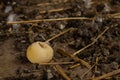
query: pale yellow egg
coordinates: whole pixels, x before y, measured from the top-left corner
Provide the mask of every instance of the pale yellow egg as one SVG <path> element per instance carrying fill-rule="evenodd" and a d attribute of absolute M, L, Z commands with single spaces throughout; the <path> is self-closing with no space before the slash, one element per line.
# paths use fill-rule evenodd
<path fill-rule="evenodd" d="M 28 59 L 31 63 L 36 63 L 40 64 L 41 63 L 45 63 L 49 62 L 52 58 L 54 54 L 53 48 L 51 46 L 44 42 L 35 42 L 31 44 L 27 49 L 27 51 L 26 55 Z"/>

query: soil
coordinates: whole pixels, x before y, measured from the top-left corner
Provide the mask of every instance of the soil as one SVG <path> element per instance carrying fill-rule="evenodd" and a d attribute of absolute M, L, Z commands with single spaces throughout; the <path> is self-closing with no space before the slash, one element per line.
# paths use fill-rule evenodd
<path fill-rule="evenodd" d="M 120 1 L 118 0 L 33 0 L 0 0 L 0 80 L 65 80 L 57 71 L 54 67 L 56 65 L 42 65 L 34 64 L 30 63 L 26 57 L 26 50 L 28 46 L 34 42 L 38 41 L 42 41 L 43 42 L 69 28 L 75 28 L 75 30 L 70 31 L 60 36 L 49 42 L 49 43 L 54 49 L 54 59 L 58 62 L 69 62 L 74 61 L 75 63 L 72 64 L 60 65 L 64 70 L 65 73 L 69 76 L 71 80 L 85 80 L 89 79 L 93 77 L 97 77 L 113 71 L 116 70 L 120 69 Z M 88 69 L 84 66 L 82 64 L 74 68 L 70 69 L 70 67 L 77 63 L 72 58 L 62 55 L 57 52 L 57 49 L 61 49 L 67 52 L 72 54 L 73 53 L 84 47 L 94 41 L 95 38 L 107 28 L 108 26 L 109 28 L 94 44 L 89 47 L 85 49 L 79 54 L 76 55 L 76 56 L 92 65 L 96 64 L 96 58 L 98 58 L 97 66 L 97 70 L 95 70 L 95 67 L 90 70 L 87 74 L 83 76 L 84 73 L 88 71 Z M 66 20 L 56 21 L 46 22 L 48 21 L 40 22 L 29 23 L 13 24 L 7 24 L 7 22 L 12 21 L 19 21 L 32 20 L 47 19 L 68 18 L 71 17 L 83 17 L 92 18 L 92 20 L 83 20 Z M 120 80 L 120 74 L 109 76 L 108 80 Z M 50 62 L 54 62 L 53 60 Z"/>

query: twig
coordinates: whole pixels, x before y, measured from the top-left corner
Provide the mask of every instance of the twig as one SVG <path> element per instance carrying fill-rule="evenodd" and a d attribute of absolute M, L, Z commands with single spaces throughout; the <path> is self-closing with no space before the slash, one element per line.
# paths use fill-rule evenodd
<path fill-rule="evenodd" d="M 112 14 L 110 14 L 106 15 L 110 18 L 113 18 L 117 16 L 120 16 L 120 13 L 116 13 Z"/>
<path fill-rule="evenodd" d="M 110 77 L 119 73 L 120 73 L 120 69 L 116 70 L 115 70 L 106 74 L 103 75 L 92 79 L 93 80 L 99 80 L 104 79 L 108 77 Z"/>
<path fill-rule="evenodd" d="M 95 68 L 95 73 L 97 71 L 97 67 L 99 59 L 97 56 L 96 60 L 95 65 L 96 63 Z"/>
<path fill-rule="evenodd" d="M 59 74 L 63 76 L 63 78 L 65 78 L 67 80 L 71 80 L 64 71 L 61 66 L 57 65 L 55 65 L 55 69 L 57 70 Z"/>
<path fill-rule="evenodd" d="M 63 68 L 59 65 L 56 65 L 52 67 L 56 70 L 57 70 L 58 73 L 62 76 L 63 76 L 63 78 L 67 80 L 72 80 L 68 77 L 70 76 L 66 76 L 68 75 L 65 73 Z M 58 61 L 55 59 L 54 57 L 54 61 Z"/>
<path fill-rule="evenodd" d="M 88 68 L 92 67 L 85 61 L 81 59 L 76 56 L 71 55 L 71 54 L 66 52 L 61 49 L 57 49 L 57 53 L 58 52 L 62 54 L 66 54 L 65 55 L 70 57 L 75 61 L 81 63 L 82 63 L 82 65 L 86 66 Z"/>
<path fill-rule="evenodd" d="M 85 72 L 85 73 L 81 75 L 81 79 L 93 69 L 94 66 L 95 68 L 95 64 L 90 68 Z"/>
<path fill-rule="evenodd" d="M 71 17 L 67 18 L 63 18 L 51 19 L 46 19 L 34 20 L 22 21 L 17 21 L 11 22 L 7 22 L 7 24 L 16 24 L 27 23 L 31 23 L 42 22 L 46 22 L 57 21 L 70 20 L 92 20 L 94 18 L 81 17 Z"/>
<path fill-rule="evenodd" d="M 96 67 L 98 63 L 98 58 L 97 56 L 95 64 L 87 71 L 81 76 L 81 79 L 91 71 L 89 70 L 92 70 L 95 66 L 95 72 L 97 69 L 97 67 Z"/>
<path fill-rule="evenodd" d="M 68 2 L 70 0 L 66 1 L 68 0 L 64 0 L 63 2 L 59 2 L 57 3 L 53 2 L 49 2 L 37 4 L 35 5 L 29 6 L 29 9 L 33 8 L 31 9 L 35 8 L 40 9 L 40 7 L 44 7 L 57 5 L 59 4 Z M 18 4 L 18 7 L 23 8 L 27 8 L 28 10 L 28 6 L 22 6 L 24 5 L 20 6 Z"/>
<path fill-rule="evenodd" d="M 40 65 L 52 65 L 65 64 L 73 64 L 75 62 L 54 62 L 52 63 L 40 63 Z"/>
<path fill-rule="evenodd" d="M 97 69 L 97 65 L 98 65 L 99 58 L 97 56 L 95 63 L 96 64 L 95 67 L 94 71 L 96 74 Z M 95 74 L 93 74 L 92 78 L 96 77 L 95 76 Z"/>
<path fill-rule="evenodd" d="M 36 20 L 32 20 L 20 21 L 8 22 L 6 23 L 9 24 L 18 24 L 27 23 L 31 23 L 42 22 L 46 22 L 57 21 L 70 20 L 93 20 L 95 18 L 82 17 L 71 17 L 67 18 L 63 18 L 51 19 L 44 19 Z M 117 16 L 119 13 L 117 14 L 116 12 Z M 113 17 L 113 16 L 112 15 L 112 17 Z"/>
<path fill-rule="evenodd" d="M 37 6 L 45 6 L 48 5 L 46 6 L 53 4 L 51 3 L 39 3 L 41 4 L 37 4 Z"/>
<path fill-rule="evenodd" d="M 56 38 L 68 32 L 69 31 L 74 29 L 75 28 L 70 28 L 66 30 L 65 30 L 62 32 L 54 36 L 46 41 L 45 42 L 47 43 Z"/>
<path fill-rule="evenodd" d="M 37 6 L 44 6 L 53 5 L 53 3 L 39 3 L 41 4 L 37 4 Z M 62 2 L 54 3 L 55 4 L 65 3 L 69 1 L 70 0 L 63 0 Z"/>
<path fill-rule="evenodd" d="M 41 14 L 43 14 L 47 12 L 49 13 L 56 12 L 64 11 L 65 10 L 70 9 L 70 7 L 66 7 L 68 8 L 62 8 L 49 10 L 48 11 L 44 10 L 39 12 Z"/>
<path fill-rule="evenodd" d="M 80 66 L 80 63 L 78 63 L 74 65 L 69 68 L 72 69 L 76 67 Z"/>
<path fill-rule="evenodd" d="M 84 50 L 91 46 L 95 43 L 96 43 L 99 38 L 110 28 L 108 26 L 103 32 L 99 34 L 95 40 L 91 43 L 84 47 L 74 53 L 73 54 L 73 55 L 77 55 L 78 54 Z"/>

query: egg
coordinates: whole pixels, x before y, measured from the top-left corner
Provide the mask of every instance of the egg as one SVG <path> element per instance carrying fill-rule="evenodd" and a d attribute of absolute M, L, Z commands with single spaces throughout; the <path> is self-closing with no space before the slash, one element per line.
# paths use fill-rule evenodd
<path fill-rule="evenodd" d="M 31 63 L 35 63 L 39 64 L 42 63 L 46 63 L 50 61 L 50 59 L 51 61 L 54 54 L 53 48 L 51 46 L 44 42 L 35 42 L 31 44 L 27 49 L 26 55 L 28 59 Z"/>

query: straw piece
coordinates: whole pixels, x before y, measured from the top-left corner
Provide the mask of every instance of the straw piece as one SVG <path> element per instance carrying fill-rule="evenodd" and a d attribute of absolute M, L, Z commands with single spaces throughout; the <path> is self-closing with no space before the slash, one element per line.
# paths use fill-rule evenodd
<path fill-rule="evenodd" d="M 80 63 L 78 63 L 70 67 L 70 69 L 76 68 L 76 67 L 80 66 Z"/>
<path fill-rule="evenodd" d="M 84 47 L 72 54 L 74 55 L 81 54 L 79 53 L 91 46 L 96 43 L 99 38 L 110 28 L 108 26 L 105 30 L 104 28 L 104 31 L 98 35 L 96 39 L 91 43 Z"/>
<path fill-rule="evenodd" d="M 54 36 L 46 41 L 45 42 L 47 43 L 56 38 L 68 32 L 69 31 L 74 29 L 75 28 L 70 28 L 66 30 L 65 30 L 62 32 L 61 32 L 58 34 Z"/>
<path fill-rule="evenodd" d="M 58 71 L 58 73 L 62 76 L 64 76 L 62 77 L 66 80 L 71 80 L 64 71 L 61 66 L 57 65 L 56 64 L 54 68 Z"/>
<path fill-rule="evenodd" d="M 120 16 L 120 13 L 116 13 L 112 14 L 108 14 L 107 16 L 110 18 L 116 18 L 116 16 Z"/>
<path fill-rule="evenodd" d="M 39 12 L 41 14 L 47 13 L 58 12 L 70 9 L 70 7 L 66 7 L 68 8 L 61 8 L 49 10 L 48 11 L 44 10 Z"/>
<path fill-rule="evenodd" d="M 48 6 L 58 4 L 63 3 L 61 4 L 68 2 L 70 0 L 63 0 L 62 2 L 52 3 L 48 2 L 44 3 L 40 3 L 36 5 L 38 6 Z"/>
<path fill-rule="evenodd" d="M 46 19 L 34 20 L 21 21 L 8 22 L 6 23 L 9 24 L 17 24 L 28 23 L 32 23 L 41 22 L 45 22 L 58 21 L 71 20 L 92 20 L 94 18 L 81 17 L 70 17 L 68 18 L 63 18 L 51 19 Z"/>
<path fill-rule="evenodd" d="M 82 63 L 82 65 L 86 66 L 88 68 L 92 67 L 85 61 L 81 59 L 76 56 L 71 55 L 71 54 L 66 52 L 61 49 L 57 49 L 57 52 L 62 54 L 66 54 L 65 55 L 70 57 L 71 58 L 75 61 L 81 63 Z"/>
<path fill-rule="evenodd" d="M 51 63 L 40 63 L 40 65 L 52 65 L 65 64 L 73 64 L 75 62 L 53 62 Z"/>
<path fill-rule="evenodd" d="M 81 75 L 81 79 L 91 71 L 95 66 L 95 64 L 90 68 L 85 72 L 85 73 Z"/>
<path fill-rule="evenodd" d="M 103 75 L 92 79 L 93 80 L 99 80 L 107 78 L 117 74 L 120 73 L 120 69 L 116 70 L 115 70 L 106 74 Z"/>
<path fill-rule="evenodd" d="M 95 73 L 97 71 L 97 67 L 99 59 L 97 56 L 96 60 L 95 65 L 96 63 L 95 68 Z"/>

